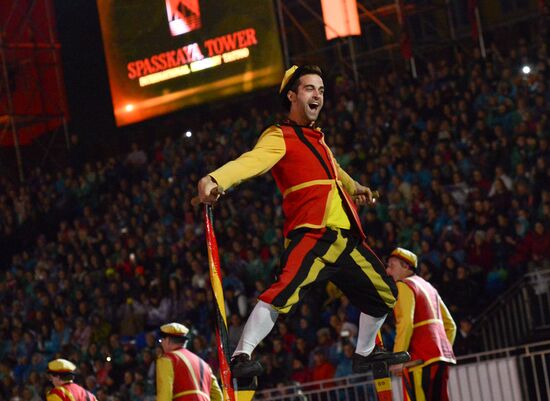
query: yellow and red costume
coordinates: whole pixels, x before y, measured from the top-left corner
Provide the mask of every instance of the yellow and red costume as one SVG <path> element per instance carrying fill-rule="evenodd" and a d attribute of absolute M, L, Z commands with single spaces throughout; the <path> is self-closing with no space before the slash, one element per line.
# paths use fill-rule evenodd
<path fill-rule="evenodd" d="M 55 387 L 47 393 L 47 401 L 97 401 L 96 397 L 91 393 L 77 384 L 72 382 L 68 382 L 60 386 Z"/>
<path fill-rule="evenodd" d="M 48 365 L 48 373 L 53 376 L 56 376 L 58 384 L 62 382 L 62 384 L 56 386 L 47 393 L 46 397 L 47 401 L 97 401 L 96 397 L 93 394 L 77 384 L 73 383 L 72 379 L 74 378 L 76 367 L 73 363 L 65 359 L 60 358 L 49 362 Z M 52 379 L 55 384 L 56 382 Z"/>
<path fill-rule="evenodd" d="M 190 351 L 182 347 L 181 349 L 166 353 L 156 361 L 156 371 L 157 401 L 222 401 L 222 394 L 220 388 L 210 366 L 199 357 Z"/>
<path fill-rule="evenodd" d="M 427 281 L 415 274 L 397 282 L 398 298 L 394 311 L 396 319 L 396 335 L 394 352 L 409 351 L 412 360 L 422 360 L 423 364 L 417 367 L 404 370 L 403 380 L 405 400 L 425 401 L 432 400 L 448 401 L 447 385 L 448 379 L 448 365 L 457 363 L 452 348 L 456 333 L 456 326 L 447 308 L 441 299 L 436 289 Z"/>
<path fill-rule="evenodd" d="M 283 197 L 282 206 L 285 218 L 284 227 L 286 247 L 282 256 L 278 280 L 258 298 L 271 305 L 280 313 L 287 313 L 303 296 L 309 286 L 315 282 L 329 280 L 335 283 L 361 311 L 373 316 L 382 316 L 389 312 L 395 303 L 396 289 L 394 282 L 385 273 L 383 265 L 374 253 L 364 243 L 364 235 L 352 197 L 356 190 L 356 183 L 338 164 L 324 141 L 324 136 L 320 129 L 296 125 L 289 121 L 282 124 L 269 126 L 262 134 L 254 148 L 210 174 L 217 183 L 221 192 L 245 180 L 262 174 L 270 170 Z"/>

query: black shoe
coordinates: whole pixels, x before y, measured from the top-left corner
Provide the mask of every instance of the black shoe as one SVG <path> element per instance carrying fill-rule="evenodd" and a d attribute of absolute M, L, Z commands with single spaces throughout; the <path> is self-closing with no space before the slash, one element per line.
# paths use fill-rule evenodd
<path fill-rule="evenodd" d="M 353 373 L 364 373 L 372 369 L 373 363 L 380 362 L 384 362 L 388 365 L 400 364 L 410 360 L 410 356 L 408 352 L 400 352 L 392 353 L 379 346 L 375 346 L 374 350 L 367 356 L 363 356 L 356 353 L 353 355 L 352 364 L 352 369 Z"/>
<path fill-rule="evenodd" d="M 235 356 L 231 359 L 230 365 L 231 373 L 234 378 L 250 378 L 261 375 L 263 372 L 263 367 L 259 362 L 251 360 L 249 355 L 242 353 Z"/>

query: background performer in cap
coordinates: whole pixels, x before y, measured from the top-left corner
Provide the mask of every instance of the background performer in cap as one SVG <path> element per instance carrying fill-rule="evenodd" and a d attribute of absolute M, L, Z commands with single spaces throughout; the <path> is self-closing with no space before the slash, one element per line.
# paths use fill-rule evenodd
<path fill-rule="evenodd" d="M 217 381 L 209 365 L 195 354 L 185 348 L 187 340 L 188 327 L 178 323 L 171 323 L 161 326 L 161 344 L 164 354 L 156 362 L 156 381 L 157 401 L 206 401 L 211 400 L 222 401 L 222 393 Z"/>
<path fill-rule="evenodd" d="M 73 382 L 75 377 L 76 367 L 72 362 L 64 359 L 57 359 L 48 363 L 48 378 L 54 386 L 47 394 L 47 401 L 97 401 L 96 397 L 91 393 L 79 385 Z"/>
<path fill-rule="evenodd" d="M 398 300 L 394 312 L 396 320 L 396 335 L 394 351 L 408 351 L 412 359 L 425 361 L 422 365 L 412 368 L 403 370 L 404 400 L 427 401 L 433 400 L 444 401 L 449 400 L 447 384 L 448 380 L 448 365 L 457 363 L 452 348 L 456 333 L 456 326 L 447 308 L 436 290 L 431 284 L 415 274 L 417 266 L 417 255 L 403 248 L 397 248 L 391 254 L 388 260 L 387 272 L 397 283 L 398 293 Z"/>
<path fill-rule="evenodd" d="M 264 131 L 253 149 L 202 178 L 198 185 L 199 199 L 205 203 L 214 203 L 225 190 L 243 181 L 271 170 L 283 197 L 285 249 L 282 255 L 276 282 L 259 296 L 259 301 L 249 317 L 231 362 L 233 377 L 253 377 L 262 373 L 262 365 L 250 359 L 253 350 L 271 332 L 279 313 L 288 313 L 300 300 L 313 284 L 330 280 L 339 287 L 362 312 L 359 324 L 358 340 L 353 361 L 354 372 L 363 372 L 371 368 L 373 362 L 399 363 L 408 360 L 408 354 L 395 355 L 375 346 L 376 334 L 396 302 L 397 289 L 378 258 L 364 243 L 365 235 L 361 226 L 355 205 L 374 202 L 370 189 L 353 180 L 338 164 L 324 140 L 324 134 L 315 124 L 324 101 L 324 86 L 321 70 L 316 66 L 305 65 L 300 67 L 294 66 L 286 72 L 280 88 L 280 97 L 289 112 L 287 120 L 269 127 Z"/>

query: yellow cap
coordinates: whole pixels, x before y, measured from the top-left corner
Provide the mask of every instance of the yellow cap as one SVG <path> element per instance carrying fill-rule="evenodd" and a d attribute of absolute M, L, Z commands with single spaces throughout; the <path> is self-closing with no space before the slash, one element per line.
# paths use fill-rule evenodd
<path fill-rule="evenodd" d="M 52 373 L 71 373 L 75 371 L 76 370 L 76 366 L 71 362 L 67 360 L 63 359 L 56 359 L 48 363 L 48 371 Z"/>
<path fill-rule="evenodd" d="M 403 248 L 402 248 L 397 247 L 390 255 L 390 257 L 395 257 L 400 259 L 414 269 L 418 268 L 417 267 L 417 256 L 412 252 Z"/>
<path fill-rule="evenodd" d="M 286 71 L 282 80 L 279 92 L 281 95 L 283 92 L 283 91 L 298 68 L 298 66 L 294 65 L 293 66 L 286 70 Z"/>
<path fill-rule="evenodd" d="M 183 324 L 172 322 L 173 323 L 166 324 L 160 327 L 161 332 L 166 335 L 178 337 L 185 337 L 189 331 L 189 329 L 185 326 Z"/>

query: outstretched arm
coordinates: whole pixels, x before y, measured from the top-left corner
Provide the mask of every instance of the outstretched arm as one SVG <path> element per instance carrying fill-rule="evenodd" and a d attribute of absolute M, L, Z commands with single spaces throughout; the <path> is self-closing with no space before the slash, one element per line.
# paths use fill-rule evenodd
<path fill-rule="evenodd" d="M 355 181 L 356 186 L 356 190 L 354 196 L 355 203 L 358 205 L 363 205 L 367 204 L 371 205 L 375 203 L 376 199 L 375 192 L 371 191 L 371 189 L 356 182 Z"/>
<path fill-rule="evenodd" d="M 346 191 L 349 194 L 354 197 L 356 204 L 360 205 L 371 204 L 375 203 L 375 198 L 371 189 L 357 182 L 346 173 L 336 162 L 338 170 L 338 175 Z"/>
<path fill-rule="evenodd" d="M 284 155 L 286 150 L 282 130 L 276 126 L 270 126 L 262 135 L 254 148 L 250 151 L 243 154 L 238 158 L 229 162 L 203 178 L 199 181 L 198 188 L 199 198 L 201 202 L 208 203 L 213 203 L 229 188 L 236 185 L 245 180 L 263 174 L 272 168 Z"/>
<path fill-rule="evenodd" d="M 199 180 L 198 185 L 198 197 L 200 202 L 210 204 L 214 203 L 218 200 L 219 196 L 223 194 L 219 192 L 219 187 L 216 181 L 208 174 Z"/>

